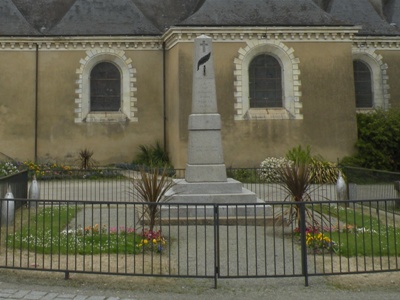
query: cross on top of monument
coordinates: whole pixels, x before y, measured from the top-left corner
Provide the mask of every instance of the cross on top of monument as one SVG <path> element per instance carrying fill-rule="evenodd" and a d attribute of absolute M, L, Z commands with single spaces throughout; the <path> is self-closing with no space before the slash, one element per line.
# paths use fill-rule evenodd
<path fill-rule="evenodd" d="M 206 52 L 206 46 L 208 46 L 208 42 L 207 44 L 205 40 L 204 39 L 200 45 L 202 46 L 202 51 L 205 52 Z"/>

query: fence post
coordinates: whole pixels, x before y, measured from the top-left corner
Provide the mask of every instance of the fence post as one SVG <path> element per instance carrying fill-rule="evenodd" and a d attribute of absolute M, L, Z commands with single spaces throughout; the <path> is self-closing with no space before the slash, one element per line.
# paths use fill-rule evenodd
<path fill-rule="evenodd" d="M 217 281 L 219 274 L 219 208 L 218 204 L 214 204 L 214 254 L 214 262 L 215 266 L 214 271 L 214 288 L 217 289 Z"/>
<path fill-rule="evenodd" d="M 305 278 L 305 286 L 308 286 L 308 268 L 307 255 L 306 234 L 306 219 L 305 221 L 306 215 L 306 209 L 305 207 L 306 203 L 302 202 L 299 203 L 300 207 L 300 222 L 301 242 L 301 251 L 302 269 L 302 273 Z"/>
<path fill-rule="evenodd" d="M 400 181 L 395 181 L 394 183 L 394 187 L 396 191 L 397 198 L 400 198 Z M 400 208 L 400 200 L 395 200 L 395 208 Z"/>

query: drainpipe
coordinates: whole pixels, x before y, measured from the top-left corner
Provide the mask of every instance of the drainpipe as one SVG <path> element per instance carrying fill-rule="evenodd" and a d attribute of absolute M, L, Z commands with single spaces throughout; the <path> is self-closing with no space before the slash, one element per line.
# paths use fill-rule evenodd
<path fill-rule="evenodd" d="M 39 64 L 39 46 L 36 42 L 35 71 L 35 112 L 34 139 L 34 159 L 35 163 L 37 163 L 38 157 L 38 80 L 39 74 L 38 70 Z"/>
<path fill-rule="evenodd" d="M 162 45 L 163 51 L 163 139 L 164 151 L 167 151 L 167 134 L 166 125 L 167 121 L 166 110 L 166 54 L 165 43 L 164 41 Z"/>

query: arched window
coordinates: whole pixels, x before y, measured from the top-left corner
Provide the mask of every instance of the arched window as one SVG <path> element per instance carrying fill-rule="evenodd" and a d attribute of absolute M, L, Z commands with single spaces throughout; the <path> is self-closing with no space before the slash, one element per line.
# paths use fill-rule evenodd
<path fill-rule="evenodd" d="M 96 65 L 95 65 L 90 74 L 90 111 L 96 112 L 97 111 L 119 111 L 121 108 L 121 75 L 119 70 L 114 64 L 107 62 L 102 62 Z"/>
<path fill-rule="evenodd" d="M 373 108 L 373 102 L 372 81 L 371 72 L 367 64 L 359 60 L 353 60 L 354 76 L 355 87 L 356 101 L 356 108 Z"/>
<path fill-rule="evenodd" d="M 249 92 L 250 108 L 283 108 L 282 97 L 282 73 L 281 66 L 277 59 L 270 55 L 262 54 L 255 57 L 251 62 L 249 68 Z"/>

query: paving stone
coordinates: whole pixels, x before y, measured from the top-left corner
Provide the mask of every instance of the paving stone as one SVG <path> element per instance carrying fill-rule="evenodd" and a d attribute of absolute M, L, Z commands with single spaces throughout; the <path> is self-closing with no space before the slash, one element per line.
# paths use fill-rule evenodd
<path fill-rule="evenodd" d="M 23 299 L 27 299 L 36 300 L 42 299 L 47 293 L 45 292 L 34 291 L 30 291 L 28 294 L 23 297 Z"/>
<path fill-rule="evenodd" d="M 58 295 L 58 293 L 50 293 L 46 294 L 43 298 L 40 299 L 43 300 L 51 300 L 55 299 Z"/>
<path fill-rule="evenodd" d="M 101 296 L 91 296 L 86 300 L 105 300 L 106 298 L 107 297 Z"/>
<path fill-rule="evenodd" d="M 25 297 L 30 291 L 26 290 L 20 290 L 18 291 L 14 293 L 13 293 L 11 297 L 14 299 L 21 299 Z"/>
<path fill-rule="evenodd" d="M 59 294 L 56 299 L 73 299 L 77 296 L 75 294 Z"/>
<path fill-rule="evenodd" d="M 81 295 L 77 295 L 73 300 L 84 300 L 88 298 L 88 296 Z"/>

